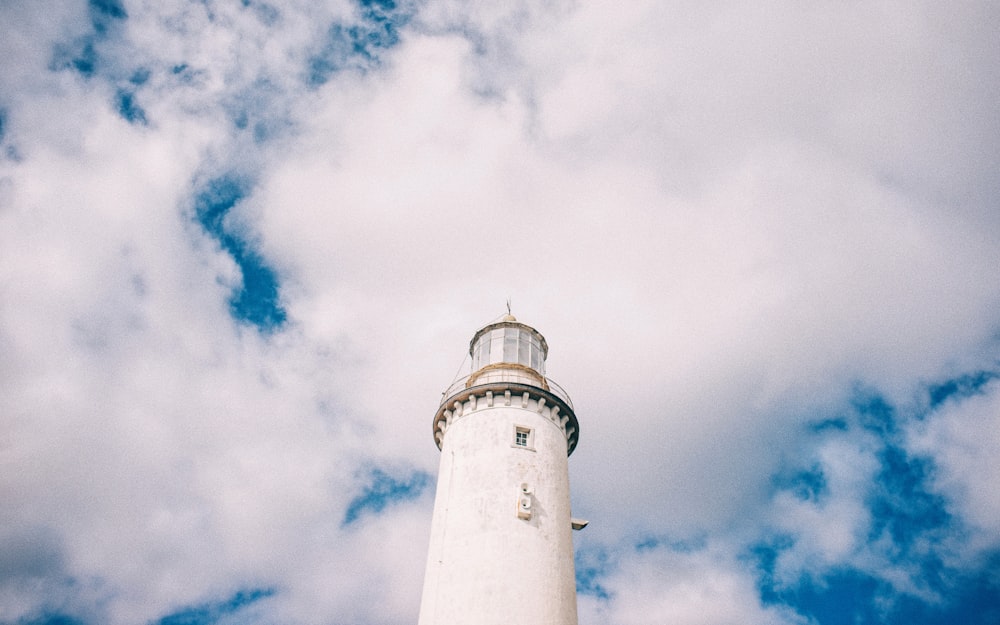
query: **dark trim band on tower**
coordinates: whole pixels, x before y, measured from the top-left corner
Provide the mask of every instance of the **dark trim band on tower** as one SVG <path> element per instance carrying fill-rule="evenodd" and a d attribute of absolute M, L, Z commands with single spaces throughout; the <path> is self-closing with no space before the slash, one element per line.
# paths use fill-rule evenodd
<path fill-rule="evenodd" d="M 539 414 L 543 414 L 554 426 L 562 430 L 567 440 L 567 455 L 571 455 L 579 439 L 579 425 L 572 405 L 557 394 L 533 385 L 514 382 L 494 382 L 464 388 L 447 396 L 441 403 L 432 423 L 432 431 L 436 446 L 441 449 L 443 439 L 453 420 L 461 418 L 475 411 L 517 403 L 523 408 L 527 408 L 528 402 L 533 400 Z"/>

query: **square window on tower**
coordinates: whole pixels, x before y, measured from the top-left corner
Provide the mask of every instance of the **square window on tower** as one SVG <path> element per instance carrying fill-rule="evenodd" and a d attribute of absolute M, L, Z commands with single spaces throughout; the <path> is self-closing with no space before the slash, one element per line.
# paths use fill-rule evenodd
<path fill-rule="evenodd" d="M 514 434 L 514 446 L 529 449 L 533 449 L 532 430 L 526 427 L 516 426 Z"/>

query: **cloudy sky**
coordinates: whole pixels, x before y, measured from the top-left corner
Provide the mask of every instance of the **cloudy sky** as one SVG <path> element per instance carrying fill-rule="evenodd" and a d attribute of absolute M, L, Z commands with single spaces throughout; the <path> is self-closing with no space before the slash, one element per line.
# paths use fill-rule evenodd
<path fill-rule="evenodd" d="M 0 2 L 0 625 L 401 624 L 416 621 L 438 459 L 430 422 L 477 329 L 512 310 L 549 339 L 548 373 L 574 398 L 582 436 L 570 463 L 575 515 L 592 521 L 576 538 L 580 624 L 996 624 L 1000 619 L 1000 43 L 1000 6 L 990 1 L 759 2 L 535 0 L 64 0 L 60 2 Z"/>

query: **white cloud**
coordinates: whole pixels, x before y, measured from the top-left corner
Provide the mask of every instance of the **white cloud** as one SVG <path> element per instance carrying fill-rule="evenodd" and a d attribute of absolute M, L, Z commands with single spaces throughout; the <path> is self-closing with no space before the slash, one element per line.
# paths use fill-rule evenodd
<path fill-rule="evenodd" d="M 847 563 L 866 569 L 864 560 L 867 537 L 871 530 L 871 513 L 864 504 L 879 468 L 874 453 L 876 449 L 872 437 L 837 433 L 822 443 L 817 451 L 817 468 L 821 473 L 822 486 L 819 493 L 805 498 L 795 495 L 793 491 L 784 491 L 776 494 L 772 507 L 774 529 L 795 543 L 778 556 L 774 576 L 778 586 L 794 586 L 805 575 L 819 578 L 830 568 Z"/>
<path fill-rule="evenodd" d="M 599 600 L 589 596 L 580 597 L 580 624 L 600 623 L 626 624 L 681 622 L 702 625 L 718 625 L 737 622 L 744 623 L 790 624 L 807 622 L 792 612 L 778 607 L 762 605 L 753 572 L 732 557 L 732 546 L 711 545 L 694 551 L 676 551 L 668 547 L 660 546 L 625 554 L 619 567 L 603 581 L 611 598 Z"/>
<path fill-rule="evenodd" d="M 799 541 L 780 563 L 789 574 L 850 562 L 874 571 L 882 562 L 866 562 L 864 481 L 875 471 L 866 441 L 836 439 L 803 446 L 802 424 L 843 412 L 856 383 L 876 388 L 895 401 L 908 400 L 925 382 L 995 365 L 998 315 L 995 88 L 991 5 L 893 4 L 817 7 L 780 2 L 754 6 L 644 3 L 612 8 L 595 3 L 424 3 L 393 48 L 365 71 L 344 70 L 316 89 L 302 82 L 334 19 L 359 19 L 353 4 L 302 2 L 244 8 L 239 2 L 129 4 L 118 34 L 96 44 L 101 68 L 93 78 L 47 69 L 56 42 L 68 44 L 92 32 L 82 5 L 0 9 L 14 29 L 0 44 L 4 128 L 0 165 L 0 467 L 3 524 L 38 544 L 55 573 L 0 586 L 1 621 L 35 611 L 63 575 L 77 580 L 75 606 L 111 623 L 136 623 L 255 584 L 279 589 L 266 603 L 295 621 L 403 622 L 415 613 L 429 508 L 426 496 L 348 530 L 339 527 L 360 467 L 381 463 L 434 471 L 430 418 L 473 333 L 513 299 L 515 315 L 544 332 L 551 347 L 549 372 L 575 399 L 583 437 L 571 463 L 576 510 L 593 521 L 585 540 L 615 546 L 626 536 L 728 537 L 701 551 L 627 551 L 607 583 L 617 594 L 607 605 L 581 599 L 581 621 L 635 622 L 651 615 L 705 622 L 796 622 L 760 602 L 752 571 L 741 568 L 738 539 L 777 525 Z M 940 463 L 937 486 L 981 538 L 996 532 L 993 391 L 949 406 L 912 432 L 912 445 Z M 229 217 L 278 272 L 289 326 L 265 337 L 230 320 L 226 301 L 240 278 L 238 265 L 193 220 L 191 198 L 203 181 L 228 170 L 251 175 L 257 184 Z M 814 454 L 829 473 L 829 501 L 770 500 L 774 471 Z M 150 125 L 133 127 L 116 115 L 114 95 L 140 67 L 151 77 L 134 91 Z M 254 141 L 256 123 L 278 130 L 265 142 Z"/>
<path fill-rule="evenodd" d="M 958 515 L 968 526 L 971 536 L 968 544 L 969 552 L 996 548 L 1000 529 L 1000 498 L 995 487 L 1000 476 L 1000 438 L 995 435 L 1000 425 L 1000 393 L 996 381 L 983 386 L 982 392 L 966 399 L 950 400 L 938 411 L 931 413 L 926 421 L 916 422 L 910 429 L 910 446 L 915 452 L 930 455 L 939 469 L 934 476 L 934 485 L 948 500 L 950 510 Z M 971 553 L 962 553 L 967 558 Z"/>

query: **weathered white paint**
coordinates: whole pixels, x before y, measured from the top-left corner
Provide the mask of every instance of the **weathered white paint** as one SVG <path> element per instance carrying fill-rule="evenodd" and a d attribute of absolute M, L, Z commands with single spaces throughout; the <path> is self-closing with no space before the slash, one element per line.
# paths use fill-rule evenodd
<path fill-rule="evenodd" d="M 471 387 L 451 391 L 434 420 L 434 435 L 442 451 L 419 625 L 576 625 L 577 619 L 568 469 L 568 456 L 577 441 L 577 422 L 567 397 L 550 392 L 546 380 L 537 370 L 526 372 L 516 364 L 508 369 L 493 359 L 490 375 L 471 376 Z M 529 449 L 515 445 L 516 428 L 530 429 Z M 501 323 L 508 327 L 517 326 L 538 333 L 508 317 Z"/>

